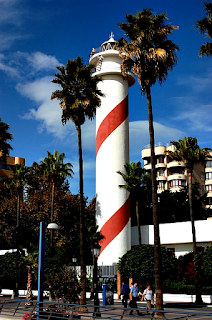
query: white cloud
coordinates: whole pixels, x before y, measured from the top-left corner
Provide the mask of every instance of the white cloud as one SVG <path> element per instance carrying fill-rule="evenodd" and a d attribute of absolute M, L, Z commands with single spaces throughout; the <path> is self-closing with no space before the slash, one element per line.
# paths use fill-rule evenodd
<path fill-rule="evenodd" d="M 185 121 L 187 125 L 192 131 L 196 131 L 211 132 L 212 130 L 212 120 L 211 116 L 212 112 L 212 104 L 204 104 L 206 105 L 201 104 L 197 105 L 196 101 L 190 102 L 189 105 L 185 102 L 184 110 L 177 115 L 174 119 L 174 120 L 181 121 Z"/>
<path fill-rule="evenodd" d="M 23 34 L 23 32 L 21 29 L 22 24 L 24 20 L 23 17 L 26 17 L 27 15 L 25 11 L 27 9 L 21 5 L 21 1 L 19 0 L 0 0 L 0 25 L 1 29 L 0 42 L 0 50 L 2 51 L 6 49 L 9 49 L 13 44 L 15 42 L 19 40 L 27 37 L 27 35 Z"/>
<path fill-rule="evenodd" d="M 18 6 L 20 4 L 20 0 L 0 0 L 0 8 L 1 12 L 0 19 L 0 24 L 4 24 L 20 25 L 20 18 L 22 15 L 21 11 Z"/>
<path fill-rule="evenodd" d="M 59 61 L 53 56 L 47 55 L 41 52 L 35 52 L 30 55 L 31 54 L 25 54 L 25 56 L 31 67 L 36 71 L 41 71 L 55 69 L 55 67 L 59 65 Z M 21 54 L 20 52 L 19 54 Z"/>
<path fill-rule="evenodd" d="M 45 77 L 29 83 L 23 84 L 19 83 L 16 87 L 17 91 L 22 95 L 28 98 L 36 103 L 37 108 L 31 109 L 26 113 L 24 114 L 23 118 L 27 120 L 31 120 L 32 119 L 36 120 L 40 122 L 39 133 L 45 130 L 49 133 L 53 134 L 57 138 L 62 139 L 66 137 L 70 132 L 70 130 L 73 130 L 73 126 L 67 125 L 63 126 L 61 122 L 61 110 L 57 101 L 50 101 L 51 94 L 55 89 L 55 84 L 51 83 L 51 77 Z"/>
<path fill-rule="evenodd" d="M 134 161 L 141 159 L 141 150 L 146 146 L 149 144 L 149 126 L 148 121 L 133 121 L 135 122 L 130 122 L 129 126 L 130 136 L 130 154 L 132 159 L 130 160 L 136 160 Z M 169 127 L 167 127 L 159 123 L 155 122 L 154 122 L 155 144 L 161 143 L 166 145 L 167 144 L 172 140 L 176 140 L 182 138 L 185 134 L 181 131 L 177 129 Z M 136 157 L 136 159 L 134 158 L 132 157 Z"/>
<path fill-rule="evenodd" d="M 208 68 L 206 73 L 201 73 L 201 76 L 197 76 L 193 75 L 187 76 L 184 75 L 183 77 L 177 79 L 177 84 L 180 85 L 188 87 L 193 91 L 196 93 L 199 93 L 205 91 L 210 90 L 212 85 L 212 72 L 211 68 Z"/>
<path fill-rule="evenodd" d="M 40 102 L 49 101 L 51 97 L 51 93 L 55 90 L 55 84 L 51 83 L 52 77 L 44 77 L 31 82 L 25 84 L 19 83 L 16 87 L 17 91 L 23 95 L 24 96 L 30 99 L 39 103 Z"/>
<path fill-rule="evenodd" d="M 5 55 L 1 54 L 0 55 L 0 70 L 4 72 L 11 77 L 19 77 L 19 73 L 18 72 L 15 68 L 8 66 L 5 62 Z"/>

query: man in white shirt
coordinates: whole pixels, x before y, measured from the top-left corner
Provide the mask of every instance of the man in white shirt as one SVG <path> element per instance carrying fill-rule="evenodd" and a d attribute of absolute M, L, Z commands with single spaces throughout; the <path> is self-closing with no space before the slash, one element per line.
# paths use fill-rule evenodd
<path fill-rule="evenodd" d="M 147 285 L 147 287 L 144 291 L 142 295 L 142 300 L 144 299 L 146 301 L 147 305 L 147 309 L 149 309 L 150 311 L 151 307 L 151 301 L 153 298 L 153 293 L 151 289 L 151 286 L 149 285 Z"/>

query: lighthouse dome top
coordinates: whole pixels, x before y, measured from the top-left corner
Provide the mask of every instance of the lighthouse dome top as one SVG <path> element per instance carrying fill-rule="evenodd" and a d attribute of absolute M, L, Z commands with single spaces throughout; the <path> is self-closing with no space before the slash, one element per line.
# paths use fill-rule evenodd
<path fill-rule="evenodd" d="M 110 39 L 102 43 L 101 47 L 102 49 L 102 51 L 111 50 L 117 50 L 117 41 L 114 40 L 114 35 L 112 31 L 109 38 Z"/>

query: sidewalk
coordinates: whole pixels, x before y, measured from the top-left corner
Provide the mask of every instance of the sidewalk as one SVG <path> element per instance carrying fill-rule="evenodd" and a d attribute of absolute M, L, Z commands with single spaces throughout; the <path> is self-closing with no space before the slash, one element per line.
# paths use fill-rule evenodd
<path fill-rule="evenodd" d="M 205 305 L 201 306 L 197 306 L 192 303 L 164 303 L 164 311 L 166 320 L 173 319 L 186 318 L 193 319 L 197 320 L 212 319 L 212 310 L 211 305 L 209 306 Z M 131 309 L 124 309 L 122 305 L 120 300 L 115 300 L 113 305 L 103 306 L 100 300 L 100 311 L 102 319 L 127 320 L 133 319 L 136 320 L 142 317 L 142 319 L 147 320 L 152 318 L 151 316 L 146 314 L 146 302 L 138 302 L 138 308 L 141 316 L 137 316 L 136 310 L 134 311 L 133 316 L 129 315 Z M 29 307 L 25 307 L 25 300 L 22 299 L 16 300 L 7 299 L 5 304 L 1 311 L 0 316 L 0 320 L 13 320 L 15 319 L 22 320 L 23 314 L 32 312 L 33 306 Z M 85 313 L 77 312 L 81 320 L 94 320 L 93 314 L 94 310 L 93 301 L 89 299 L 87 301 L 87 310 Z M 57 302 L 50 302 L 46 299 L 44 302 L 44 308 L 46 308 L 50 305 L 57 304 Z M 61 320 L 60 313 L 56 313 L 56 316 L 54 317 L 55 313 L 51 317 L 51 319 Z M 15 316 L 13 316 L 15 310 L 18 305 L 20 307 L 16 312 Z M 50 317 L 49 313 L 45 314 L 45 318 Z M 34 301 L 34 309 L 36 310 L 36 301 Z M 3 303 L 2 298 L 0 301 L 0 307 Z M 79 310 L 79 305 L 74 306 Z"/>

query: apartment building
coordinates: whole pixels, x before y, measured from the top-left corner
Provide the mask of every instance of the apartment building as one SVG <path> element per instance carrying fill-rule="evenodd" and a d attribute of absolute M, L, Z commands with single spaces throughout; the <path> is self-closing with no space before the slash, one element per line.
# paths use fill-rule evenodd
<path fill-rule="evenodd" d="M 16 157 L 7 156 L 6 163 L 7 164 L 0 163 L 0 188 L 3 188 L 2 177 L 8 176 L 8 178 L 11 174 L 12 167 L 16 165 L 16 164 L 25 165 L 25 160 L 24 158 Z"/>
<path fill-rule="evenodd" d="M 161 193 L 162 191 L 170 189 L 173 192 L 180 191 L 182 187 L 186 186 L 188 183 L 188 176 L 185 164 L 183 161 L 172 161 L 166 151 L 174 151 L 175 146 L 171 145 L 167 146 L 161 145 L 157 145 L 155 148 L 156 165 L 158 186 L 158 193 Z M 193 175 L 193 182 L 198 182 L 200 185 L 200 191 L 202 194 L 207 191 L 207 206 L 212 206 L 212 160 L 208 159 L 205 166 L 199 164 L 194 166 Z M 147 171 L 151 171 L 151 152 L 150 148 L 144 148 L 141 153 L 144 163 L 144 167 Z"/>

